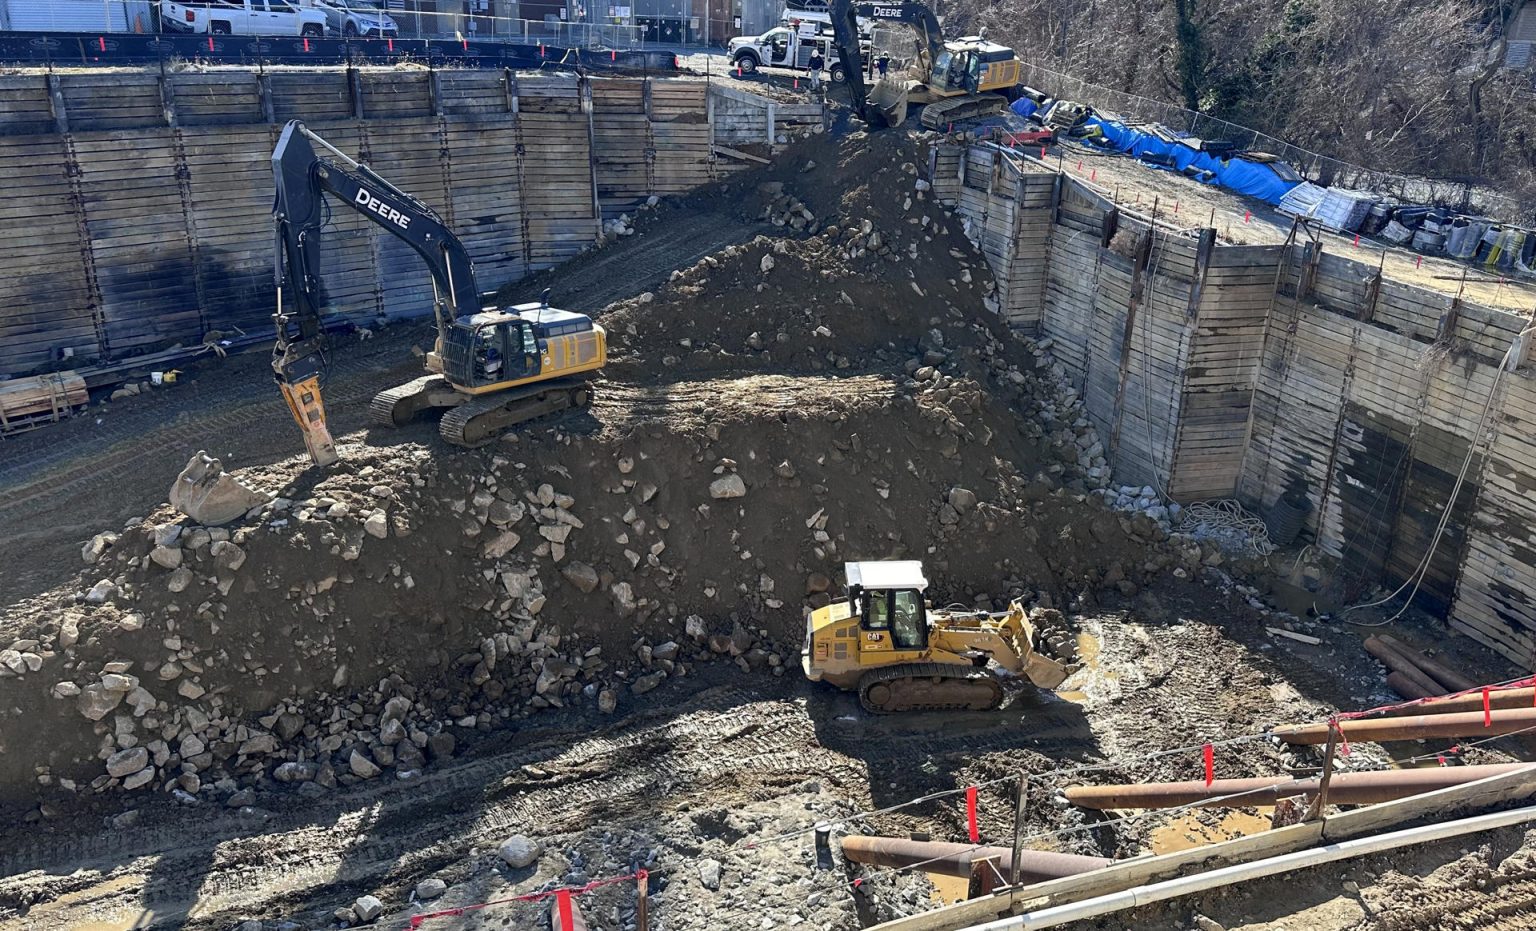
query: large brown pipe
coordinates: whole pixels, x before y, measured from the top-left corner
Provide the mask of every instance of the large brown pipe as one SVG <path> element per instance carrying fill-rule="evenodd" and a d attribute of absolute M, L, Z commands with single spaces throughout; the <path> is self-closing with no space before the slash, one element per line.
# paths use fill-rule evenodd
<path fill-rule="evenodd" d="M 1163 808 L 1187 805 L 1230 808 L 1270 805 L 1283 798 L 1318 793 L 1320 778 L 1289 780 L 1277 777 L 1256 778 L 1216 780 L 1208 786 L 1203 780 L 1133 785 L 1077 786 L 1065 789 L 1066 799 L 1074 805 L 1098 810 Z M 1339 804 L 1368 804 L 1389 801 L 1522 769 L 1536 764 L 1515 763 L 1334 774 L 1329 784 L 1328 802 Z"/>
<path fill-rule="evenodd" d="M 1431 678 L 1408 657 L 1391 645 L 1376 637 L 1371 637 L 1364 641 L 1366 651 L 1381 661 L 1392 671 L 1411 682 L 1416 689 L 1426 695 L 1435 696 L 1446 694 L 1448 690 Z"/>
<path fill-rule="evenodd" d="M 1403 698 L 1413 700 L 1435 697 L 1439 694 L 1438 690 L 1434 692 L 1428 691 L 1414 678 L 1397 671 L 1390 671 L 1386 678 L 1386 684 Z"/>
<path fill-rule="evenodd" d="M 919 867 L 922 871 L 942 875 L 970 878 L 974 865 L 988 858 L 996 858 L 998 868 L 1003 877 L 1009 877 L 1012 866 L 1012 852 L 1009 848 L 913 840 L 902 838 L 856 835 L 842 838 L 841 848 L 846 859 L 862 864 L 891 868 Z M 1021 882 L 1038 882 L 1075 875 L 1109 866 L 1113 861 L 1103 858 L 1024 849 L 1021 857 L 1020 872 Z"/>
<path fill-rule="evenodd" d="M 1479 685 L 1438 660 L 1432 658 L 1421 651 L 1408 646 L 1387 634 L 1381 634 L 1377 638 L 1399 652 L 1417 666 L 1432 679 L 1444 686 L 1447 691 L 1458 692 L 1475 688 Z"/>
<path fill-rule="evenodd" d="M 1425 738 L 1447 738 L 1499 736 L 1536 727 L 1536 707 L 1490 711 L 1487 725 L 1483 711 L 1461 712 L 1372 719 L 1339 720 L 1337 724 L 1347 740 L 1381 741 L 1406 740 Z M 1289 744 L 1318 745 L 1326 743 L 1330 724 L 1324 723 L 1289 726 L 1272 731 L 1274 736 Z"/>
<path fill-rule="evenodd" d="M 1386 712 L 1387 715 L 1396 717 L 1473 711 L 1482 712 L 1483 702 L 1481 691 L 1465 695 L 1433 698 L 1420 704 L 1407 706 Z M 1494 710 L 1528 708 L 1536 707 L 1536 688 L 1530 687 L 1489 690 L 1489 707 Z"/>

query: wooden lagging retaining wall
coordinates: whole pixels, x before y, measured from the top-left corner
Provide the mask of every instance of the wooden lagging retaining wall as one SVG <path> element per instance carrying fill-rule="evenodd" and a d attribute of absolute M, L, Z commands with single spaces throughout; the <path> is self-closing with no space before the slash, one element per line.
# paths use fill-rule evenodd
<path fill-rule="evenodd" d="M 209 334 L 268 330 L 273 306 L 270 154 L 284 122 L 297 118 L 439 212 L 469 248 L 485 291 L 570 258 L 597 239 L 602 219 L 632 209 L 648 196 L 680 193 L 727 175 L 749 162 L 717 156 L 706 83 L 693 80 L 602 78 L 473 70 L 229 70 L 206 73 L 80 73 L 0 76 L 0 156 L 8 175 L 0 216 L 12 231 L 0 259 L 0 378 L 48 367 L 60 349 L 72 349 L 76 365 L 182 344 L 196 346 Z M 423 267 L 404 245 L 347 208 L 333 205 L 325 241 L 325 286 L 334 311 L 362 321 L 430 312 L 431 285 Z M 729 112 L 764 126 L 773 102 L 735 91 Z"/>
<path fill-rule="evenodd" d="M 1419 603 L 1447 615 L 1454 626 L 1529 668 L 1536 656 L 1536 411 L 1536 391 L 1524 339 L 1501 377 L 1506 351 L 1532 319 L 1384 278 L 1376 266 L 1329 254 L 1307 239 L 1289 245 L 1235 246 L 1216 244 L 1213 230 L 1172 230 L 1031 159 L 980 146 L 938 146 L 929 164 L 935 195 L 960 213 L 998 278 L 1000 311 L 1020 330 L 1054 341 L 1050 350 L 1080 393 L 1121 482 L 1156 485 L 1181 502 L 1232 496 L 1263 513 L 1290 489 L 1306 496 L 1309 528 L 1320 551 L 1336 559 L 1351 595 L 1414 578 L 1438 530 L 1459 474 L 1467 470 L 1418 590 Z M 1488 403 L 1487 430 L 1477 427 Z"/>

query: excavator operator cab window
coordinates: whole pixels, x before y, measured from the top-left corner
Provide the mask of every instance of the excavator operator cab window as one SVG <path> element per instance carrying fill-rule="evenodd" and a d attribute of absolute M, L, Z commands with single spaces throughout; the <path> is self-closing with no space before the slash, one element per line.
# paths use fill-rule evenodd
<path fill-rule="evenodd" d="M 475 335 L 475 355 L 476 373 L 486 384 L 536 375 L 540 369 L 540 355 L 537 338 L 532 326 L 523 321 L 509 321 L 481 327 Z"/>
<path fill-rule="evenodd" d="M 978 93 L 980 88 L 983 64 L 979 55 L 970 54 L 966 56 L 967 66 L 965 85 L 965 89 L 972 93 Z"/>
<path fill-rule="evenodd" d="M 892 642 L 897 649 L 915 650 L 927 648 L 927 626 L 921 593 L 914 590 L 866 591 L 862 598 L 864 609 L 861 626 L 870 631 L 890 631 Z"/>

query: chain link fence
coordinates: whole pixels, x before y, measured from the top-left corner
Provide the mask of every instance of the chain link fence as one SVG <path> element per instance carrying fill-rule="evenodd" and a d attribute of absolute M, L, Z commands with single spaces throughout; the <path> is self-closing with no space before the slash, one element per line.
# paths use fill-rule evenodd
<path fill-rule="evenodd" d="M 1437 204 L 1508 220 L 1518 219 L 1519 211 L 1516 200 L 1470 180 L 1422 178 L 1380 171 L 1316 153 L 1255 130 L 1187 108 L 1099 85 L 1045 67 L 1035 62 L 1021 61 L 1021 81 L 1054 97 L 1084 103 L 1132 121 L 1155 122 L 1193 137 L 1234 142 L 1241 149 L 1270 153 L 1293 166 L 1305 178 L 1320 185 L 1372 192 L 1408 203 Z"/>

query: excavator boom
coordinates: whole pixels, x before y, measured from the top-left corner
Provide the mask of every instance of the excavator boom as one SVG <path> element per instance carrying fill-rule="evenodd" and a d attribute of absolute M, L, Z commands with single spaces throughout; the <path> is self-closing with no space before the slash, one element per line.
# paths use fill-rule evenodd
<path fill-rule="evenodd" d="M 279 303 L 274 318 L 277 334 L 272 364 L 278 386 L 303 435 L 311 459 L 318 466 L 330 465 L 339 459 L 327 424 L 321 391 L 327 360 L 327 340 L 321 316 L 324 304 L 323 287 L 318 271 L 326 194 L 357 211 L 410 246 L 427 262 L 434 286 L 438 331 L 461 315 L 473 315 L 481 309 L 472 264 L 466 249 L 429 207 L 338 150 L 295 120 L 286 125 L 272 154 L 275 191 L 273 214 L 276 228 L 275 273 Z"/>

